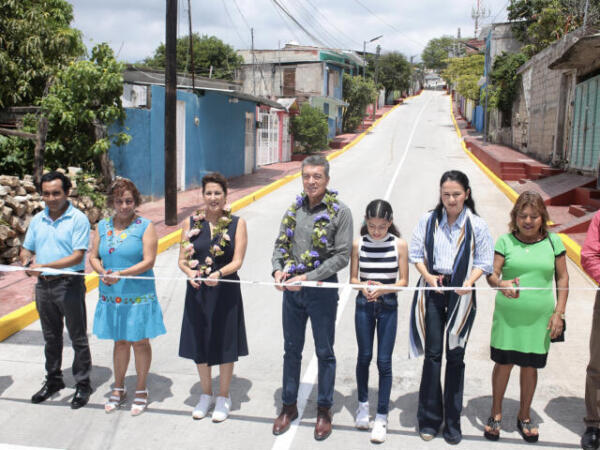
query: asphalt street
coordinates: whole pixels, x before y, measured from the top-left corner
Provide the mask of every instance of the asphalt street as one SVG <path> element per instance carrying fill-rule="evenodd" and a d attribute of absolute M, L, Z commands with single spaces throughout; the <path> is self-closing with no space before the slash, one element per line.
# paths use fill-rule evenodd
<path fill-rule="evenodd" d="M 281 324 L 281 293 L 270 287 L 242 286 L 250 354 L 237 363 L 231 389 L 233 408 L 230 419 L 217 425 L 208 419 L 192 421 L 191 412 L 200 394 L 200 383 L 193 362 L 178 357 L 179 336 L 185 296 L 185 281 L 160 279 L 156 284 L 168 333 L 153 340 L 153 363 L 149 378 L 150 406 L 142 416 L 132 418 L 127 407 L 108 416 L 102 408 L 112 384 L 112 342 L 90 337 L 94 365 L 92 379 L 95 390 L 87 407 L 74 411 L 69 408 L 74 382 L 69 370 L 72 352 L 65 332 L 64 365 L 67 387 L 55 398 L 37 406 L 30 403 L 30 396 L 39 389 L 44 375 L 43 339 L 38 321 L 0 344 L 0 449 L 26 447 L 84 449 L 308 449 L 362 449 L 370 447 L 370 433 L 354 429 L 353 417 L 357 404 L 355 369 L 357 348 L 354 329 L 354 294 L 348 287 L 340 290 L 335 350 L 337 358 L 333 434 L 326 440 L 318 443 L 312 438 L 316 412 L 316 365 L 310 329 L 307 330 L 299 405 L 304 410 L 301 418 L 285 435 L 275 438 L 270 429 L 280 407 L 283 343 Z M 388 197 L 395 211 L 395 222 L 408 240 L 419 218 L 437 203 L 439 178 L 445 170 L 460 169 L 469 175 L 478 212 L 488 223 L 495 239 L 506 231 L 511 203 L 463 152 L 450 117 L 450 99 L 440 92 L 427 91 L 393 110 L 376 128 L 350 150 L 332 161 L 330 187 L 339 190 L 339 198 L 352 209 L 356 236 L 368 201 Z M 552 345 L 546 369 L 541 370 L 531 418 L 540 424 L 540 442 L 535 446 L 546 448 L 577 448 L 583 428 L 584 403 L 583 399 L 593 298 L 591 291 L 575 291 L 568 297 L 566 342 Z M 487 442 L 481 434 L 491 406 L 491 373 L 493 365 L 488 355 L 494 292 L 484 290 L 479 293 L 477 316 L 466 354 L 465 394 L 462 422 L 463 437 L 462 448 L 529 448 L 516 431 L 519 390 L 517 369 L 513 372 L 504 403 L 503 429 L 498 443 Z M 422 359 L 408 360 L 408 317 L 412 294 L 406 291 L 399 296 L 399 327 L 393 359 L 394 373 L 387 441 L 378 448 L 434 449 L 448 447 L 442 438 L 422 442 L 416 430 L 416 411 Z M 282 214 L 302 188 L 298 178 L 238 212 L 248 223 L 249 246 L 240 277 L 247 280 L 270 280 L 270 256 Z M 158 256 L 155 272 L 160 277 L 181 277 L 176 264 L 178 249 L 174 247 Z M 571 287 L 590 288 L 593 284 L 569 261 Z M 377 368 L 372 362 L 370 382 L 371 414 L 376 414 Z M 90 331 L 98 294 L 96 290 L 87 295 L 89 327 Z M 126 381 L 130 393 L 135 389 L 135 374 L 132 363 Z M 412 266 L 409 285 L 414 286 L 418 278 Z M 218 370 L 214 371 L 214 388 L 218 391 Z M 339 279 L 346 282 L 349 273 L 344 269 Z M 488 287 L 484 280 L 477 286 Z"/>

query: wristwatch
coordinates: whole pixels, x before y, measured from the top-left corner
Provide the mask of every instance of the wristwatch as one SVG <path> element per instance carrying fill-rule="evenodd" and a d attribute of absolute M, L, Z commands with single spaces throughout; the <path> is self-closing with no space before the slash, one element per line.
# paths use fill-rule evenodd
<path fill-rule="evenodd" d="M 558 314 L 562 320 L 565 320 L 565 313 L 562 313 L 555 311 L 554 314 Z"/>

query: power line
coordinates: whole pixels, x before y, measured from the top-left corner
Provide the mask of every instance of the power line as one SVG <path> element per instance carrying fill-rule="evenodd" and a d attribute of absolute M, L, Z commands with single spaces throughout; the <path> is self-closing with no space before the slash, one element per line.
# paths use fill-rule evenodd
<path fill-rule="evenodd" d="M 287 16 L 310 38 L 316 43 L 322 46 L 327 47 L 325 43 L 315 36 L 302 25 L 278 0 L 272 0 L 273 3 Z"/>
<path fill-rule="evenodd" d="M 334 45 L 328 45 L 328 47 L 333 48 L 345 48 L 344 43 L 338 38 L 331 33 L 324 27 L 319 19 L 319 17 L 312 12 L 301 3 L 303 2 L 295 2 L 298 8 L 298 12 L 303 18 L 305 22 L 311 26 L 314 32 L 323 37 L 326 42 Z"/>
<path fill-rule="evenodd" d="M 503 12 L 507 7 L 511 1 L 512 0 L 508 0 L 504 5 L 493 17 L 490 22 L 490 23 L 494 23 L 494 22 L 499 14 Z"/>
<path fill-rule="evenodd" d="M 247 41 L 244 40 L 242 36 L 239 32 L 237 27 L 236 27 L 231 15 L 226 4 L 226 0 L 222 0 L 222 3 L 225 10 L 227 16 L 234 30 L 242 43 L 242 45 L 247 47 Z"/>
<path fill-rule="evenodd" d="M 361 44 L 360 42 L 356 41 L 351 37 L 345 33 L 333 23 L 333 21 L 325 16 L 314 3 L 310 0 L 306 0 L 308 4 L 310 4 L 316 11 L 319 14 L 326 20 L 327 20 L 327 24 L 330 25 L 342 35 L 351 43 L 360 46 Z"/>
<path fill-rule="evenodd" d="M 273 3 L 269 2 L 276 12 L 281 19 L 283 23 L 288 30 L 289 31 L 296 41 L 300 42 L 300 40 L 288 23 L 288 22 L 285 17 L 281 12 L 279 8 Z"/>
<path fill-rule="evenodd" d="M 251 30 L 251 28 L 249 24 L 236 1 L 237 0 L 233 0 L 233 2 L 236 8 L 249 31 Z"/>
<path fill-rule="evenodd" d="M 367 11 L 381 22 L 389 27 L 398 33 L 402 35 L 407 39 L 418 45 L 421 48 L 425 48 L 426 45 L 420 42 L 413 39 L 409 36 L 393 25 L 384 20 L 364 4 L 359 0 L 353 0 L 357 3 Z"/>

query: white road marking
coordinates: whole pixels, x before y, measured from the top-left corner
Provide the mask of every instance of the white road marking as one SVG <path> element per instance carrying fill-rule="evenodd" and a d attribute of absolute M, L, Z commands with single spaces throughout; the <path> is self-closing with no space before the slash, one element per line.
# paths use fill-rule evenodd
<path fill-rule="evenodd" d="M 318 373 L 318 359 L 314 353 L 307 369 L 301 380 L 297 400 L 298 418 L 292 422 L 289 430 L 283 434 L 276 437 L 272 450 L 288 450 L 291 446 L 293 440 L 298 429 L 308 399 L 315 385 Z M 395 172 L 386 191 L 385 198 L 388 201 L 401 168 L 405 160 L 419 121 L 422 114 L 432 99 L 429 98 L 417 116 L 407 142 L 403 155 L 399 162 Z M 340 295 L 340 303 L 337 310 L 336 325 L 337 326 L 347 303 L 351 296 L 353 289 L 349 286 L 345 286 Z"/>
<path fill-rule="evenodd" d="M 402 157 L 390 182 L 386 191 L 384 198 L 385 200 L 389 200 L 392 191 L 402 166 L 405 160 L 414 135 L 421 116 L 431 101 L 433 97 L 430 97 L 420 111 L 416 118 L 414 123 L 403 153 Z"/>
<path fill-rule="evenodd" d="M 20 445 L 6 444 L 0 443 L 0 450 L 60 450 L 58 449 L 46 447 L 42 447 L 26 446 Z"/>

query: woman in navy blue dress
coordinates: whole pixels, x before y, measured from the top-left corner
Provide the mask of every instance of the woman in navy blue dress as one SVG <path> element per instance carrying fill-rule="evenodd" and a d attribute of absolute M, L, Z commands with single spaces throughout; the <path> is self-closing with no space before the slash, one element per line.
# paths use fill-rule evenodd
<path fill-rule="evenodd" d="M 179 351 L 181 357 L 192 359 L 197 365 L 203 392 L 193 412 L 193 418 L 198 419 L 205 417 L 213 401 L 211 373 L 212 366 L 220 365 L 220 391 L 215 401 L 215 408 L 211 418 L 215 422 L 221 422 L 228 417 L 231 404 L 229 389 L 233 373 L 234 362 L 240 357 L 248 354 L 240 283 L 219 282 L 219 279 L 238 280 L 237 270 L 241 267 L 247 246 L 246 224 L 244 220 L 231 214 L 225 206 L 227 191 L 227 180 L 219 172 L 205 175 L 202 182 L 205 210 L 199 210 L 184 223 L 179 262 L 179 267 L 190 278 L 187 288 Z M 205 282 L 193 279 L 206 278 Z"/>

